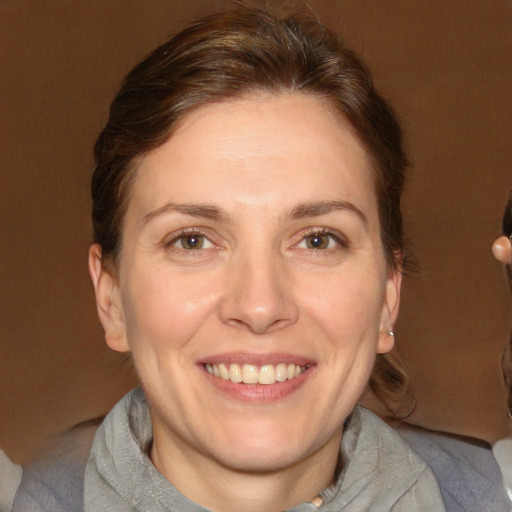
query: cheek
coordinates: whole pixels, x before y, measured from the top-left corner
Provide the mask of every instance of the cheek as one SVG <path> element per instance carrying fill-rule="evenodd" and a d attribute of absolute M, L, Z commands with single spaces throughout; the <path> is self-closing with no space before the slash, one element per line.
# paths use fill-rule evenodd
<path fill-rule="evenodd" d="M 183 347 L 207 319 L 212 310 L 217 299 L 216 295 L 219 288 L 213 285 L 213 280 L 208 281 L 210 286 L 206 288 L 204 279 L 194 275 L 181 276 L 174 273 L 159 272 L 152 275 L 147 274 L 131 279 L 129 288 L 123 295 L 123 307 L 125 314 L 128 341 L 132 351 L 137 351 L 137 345 L 153 346 L 155 350 L 174 349 Z"/>
<path fill-rule="evenodd" d="M 379 285 L 377 277 L 373 275 L 364 276 L 348 273 L 341 273 L 330 277 L 321 287 L 318 283 L 310 283 L 309 289 L 313 291 L 306 302 L 306 306 L 310 313 L 329 335 L 331 340 L 346 339 L 352 339 L 356 342 L 363 340 L 367 334 L 376 339 L 379 328 L 384 300 L 384 285 Z"/>

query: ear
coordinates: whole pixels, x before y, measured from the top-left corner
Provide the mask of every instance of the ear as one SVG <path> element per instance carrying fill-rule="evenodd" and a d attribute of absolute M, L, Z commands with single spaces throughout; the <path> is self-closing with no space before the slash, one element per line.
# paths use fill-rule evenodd
<path fill-rule="evenodd" d="M 126 352 L 130 351 L 126 336 L 124 316 L 117 277 L 113 273 L 108 267 L 103 260 L 101 246 L 97 244 L 93 244 L 89 250 L 88 264 L 90 276 L 94 287 L 95 292 L 98 316 L 105 332 L 105 339 L 108 346 L 112 349 L 119 352 Z"/>
<path fill-rule="evenodd" d="M 500 262 L 504 264 L 512 264 L 512 244 L 510 240 L 505 236 L 499 236 L 494 242 L 492 246 L 492 251 L 495 258 Z"/>
<path fill-rule="evenodd" d="M 394 341 L 393 326 L 397 318 L 399 309 L 402 278 L 401 265 L 398 268 L 390 270 L 386 281 L 385 298 L 382 313 L 379 337 L 377 348 L 377 353 L 387 353 L 391 351 L 394 345 Z"/>

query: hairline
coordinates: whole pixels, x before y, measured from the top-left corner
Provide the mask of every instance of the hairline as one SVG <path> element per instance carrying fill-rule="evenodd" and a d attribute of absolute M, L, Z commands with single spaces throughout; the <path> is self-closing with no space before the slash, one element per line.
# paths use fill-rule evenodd
<path fill-rule="evenodd" d="M 207 98 L 192 105 L 182 111 L 160 142 L 149 149 L 133 157 L 128 163 L 121 183 L 118 189 L 118 194 L 120 201 L 114 225 L 117 229 L 116 243 L 114 249 L 103 256 L 114 268 L 118 269 L 122 250 L 125 217 L 132 195 L 133 185 L 143 160 L 147 156 L 170 140 L 194 112 L 212 105 L 219 104 L 233 103 L 249 99 L 267 99 L 290 95 L 300 95 L 314 98 L 321 104 L 336 123 L 343 123 L 343 127 L 349 130 L 359 143 L 367 156 L 376 203 L 379 205 L 378 180 L 378 162 L 373 152 L 364 141 L 346 114 L 336 104 L 336 100 L 326 94 L 304 88 L 261 86 L 249 86 L 243 90 L 234 92 L 230 91 L 216 97 Z M 387 266 L 391 269 L 397 267 L 397 262 L 390 259 L 385 238 L 386 233 L 383 229 L 380 208 L 378 208 L 378 214 L 380 238 L 386 257 Z"/>

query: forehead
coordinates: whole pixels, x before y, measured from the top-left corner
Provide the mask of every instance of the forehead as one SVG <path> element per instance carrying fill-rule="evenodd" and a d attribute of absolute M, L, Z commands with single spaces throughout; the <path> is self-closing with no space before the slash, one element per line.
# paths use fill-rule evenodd
<path fill-rule="evenodd" d="M 251 202 L 258 198 L 260 202 L 274 201 L 277 205 L 286 197 L 289 201 L 330 200 L 342 192 L 344 200 L 359 200 L 370 195 L 374 204 L 374 196 L 370 158 L 348 124 L 322 101 L 314 96 L 299 94 L 286 94 L 275 96 L 258 96 L 217 103 L 201 107 L 186 116 L 167 142 L 144 157 L 137 168 L 132 193 L 132 200 L 153 203 L 168 201 L 171 194 L 173 200 L 183 200 L 229 202 L 236 194 L 241 200 L 251 195 Z"/>

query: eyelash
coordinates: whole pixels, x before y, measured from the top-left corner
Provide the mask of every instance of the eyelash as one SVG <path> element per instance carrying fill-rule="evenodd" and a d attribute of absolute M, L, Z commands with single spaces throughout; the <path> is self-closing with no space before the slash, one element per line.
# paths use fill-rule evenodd
<path fill-rule="evenodd" d="M 184 229 L 173 235 L 170 240 L 164 240 L 163 245 L 167 248 L 179 252 L 191 254 L 197 253 L 202 249 L 210 249 L 214 247 L 208 247 L 204 248 L 203 245 L 206 240 L 211 246 L 215 245 L 204 231 L 194 228 L 189 229 Z M 339 248 L 348 249 L 350 244 L 348 240 L 341 233 L 333 231 L 327 228 L 311 228 L 306 231 L 301 233 L 296 237 L 300 240 L 292 246 L 298 249 L 301 243 L 307 243 L 307 238 L 316 235 L 320 237 L 326 236 L 336 244 Z M 180 240 L 184 240 L 193 235 L 202 238 L 201 246 L 196 248 L 188 248 L 175 246 Z M 324 249 L 313 247 L 303 248 L 314 252 L 322 252 L 333 251 L 337 247 L 328 247 Z"/>

